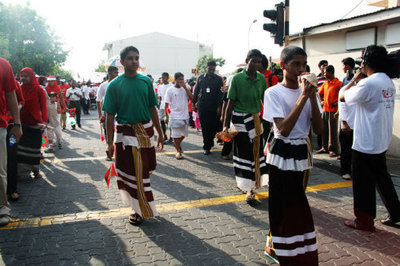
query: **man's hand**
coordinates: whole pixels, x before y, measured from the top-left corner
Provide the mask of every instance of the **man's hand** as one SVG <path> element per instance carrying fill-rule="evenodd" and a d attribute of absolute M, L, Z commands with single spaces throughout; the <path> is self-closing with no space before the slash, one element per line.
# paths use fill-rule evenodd
<path fill-rule="evenodd" d="M 339 112 L 337 112 L 334 114 L 334 118 L 337 120 L 339 117 Z"/>
<path fill-rule="evenodd" d="M 158 136 L 157 145 L 159 151 L 163 150 L 164 144 L 164 139 L 162 135 L 163 134 L 159 134 Z"/>
<path fill-rule="evenodd" d="M 102 115 L 100 116 L 99 117 L 100 122 L 104 122 L 106 119 L 106 117 Z"/>
<path fill-rule="evenodd" d="M 19 142 L 20 138 L 21 138 L 23 133 L 22 134 L 22 130 L 20 126 L 13 126 L 9 133 L 10 137 L 12 135 L 14 135 L 16 139 L 16 142 Z"/>
<path fill-rule="evenodd" d="M 298 79 L 299 86 L 303 92 L 303 95 L 309 98 L 313 96 L 315 96 L 315 87 L 307 80 L 300 77 L 302 76 L 299 76 Z"/>
<path fill-rule="evenodd" d="M 106 153 L 108 157 L 108 158 L 112 159 L 114 154 L 114 147 L 113 143 L 109 144 L 108 142 L 106 149 Z"/>
<path fill-rule="evenodd" d="M 349 126 L 346 121 L 342 121 L 342 129 L 343 133 L 348 134 L 349 134 L 353 131 L 352 130 Z"/>

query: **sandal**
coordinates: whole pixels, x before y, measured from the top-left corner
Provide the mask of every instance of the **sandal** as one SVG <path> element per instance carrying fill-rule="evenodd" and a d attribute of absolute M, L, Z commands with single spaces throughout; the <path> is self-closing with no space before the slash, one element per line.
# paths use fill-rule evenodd
<path fill-rule="evenodd" d="M 354 220 L 353 221 L 347 220 L 344 223 L 344 225 L 348 227 L 353 229 L 366 231 L 373 232 L 375 231 L 375 227 L 373 225 L 371 226 L 367 226 L 361 225 Z"/>
<path fill-rule="evenodd" d="M 278 264 L 279 264 L 279 261 L 277 256 L 276 255 L 275 251 L 269 247 L 265 247 L 264 254 L 273 261 Z"/>
<path fill-rule="evenodd" d="M 139 214 L 135 213 L 136 214 L 131 214 L 129 218 L 129 223 L 133 225 L 138 226 L 142 224 L 143 223 L 143 219 Z"/>
<path fill-rule="evenodd" d="M 387 219 L 381 220 L 380 221 L 383 225 L 392 226 L 396 226 L 396 223 L 400 222 L 400 218 L 399 220 L 394 220 L 389 217 L 385 218 Z"/>
<path fill-rule="evenodd" d="M 253 191 L 250 191 L 250 195 L 248 192 L 245 197 L 245 201 L 248 203 L 250 203 L 254 201 L 255 201 L 255 195 Z"/>
<path fill-rule="evenodd" d="M 34 179 L 38 179 L 43 178 L 42 174 L 38 171 L 37 172 L 33 172 L 33 177 Z"/>
<path fill-rule="evenodd" d="M 179 160 L 183 159 L 183 157 L 181 153 L 177 153 L 176 155 L 176 159 Z"/>
<path fill-rule="evenodd" d="M 9 200 L 12 201 L 17 201 L 19 198 L 20 197 L 18 193 L 16 192 L 12 193 L 9 195 Z"/>

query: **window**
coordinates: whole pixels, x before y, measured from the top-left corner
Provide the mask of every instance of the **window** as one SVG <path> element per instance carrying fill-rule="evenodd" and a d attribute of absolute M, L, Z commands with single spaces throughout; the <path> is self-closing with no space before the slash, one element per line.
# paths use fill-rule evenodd
<path fill-rule="evenodd" d="M 348 32 L 346 34 L 346 50 L 352 50 L 361 49 L 366 47 L 370 45 L 376 44 L 376 28 L 370 28 L 366 29 Z"/>
<path fill-rule="evenodd" d="M 400 23 L 395 23 L 387 25 L 386 30 L 386 34 L 385 41 L 386 45 L 399 44 L 400 42 Z"/>

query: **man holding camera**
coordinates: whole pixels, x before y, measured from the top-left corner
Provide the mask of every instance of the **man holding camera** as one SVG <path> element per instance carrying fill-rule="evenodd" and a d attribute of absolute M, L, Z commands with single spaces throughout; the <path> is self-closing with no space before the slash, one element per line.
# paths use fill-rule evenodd
<path fill-rule="evenodd" d="M 390 175 L 387 170 L 385 153 L 389 146 L 392 135 L 395 94 L 395 87 L 392 81 L 388 69 L 389 65 L 389 57 L 385 48 L 380 46 L 372 45 L 366 48 L 363 54 L 361 68 L 340 94 L 340 101 L 344 101 L 349 105 L 356 105 L 354 128 L 354 137 L 352 158 L 354 210 L 356 219 L 352 221 L 345 221 L 345 225 L 351 228 L 368 231 L 375 231 L 374 220 L 376 213 L 375 187 L 376 187 L 389 213 L 388 219 L 380 220 L 382 224 L 393 226 L 400 221 L 400 203 Z M 368 77 L 363 79 L 363 73 Z"/>

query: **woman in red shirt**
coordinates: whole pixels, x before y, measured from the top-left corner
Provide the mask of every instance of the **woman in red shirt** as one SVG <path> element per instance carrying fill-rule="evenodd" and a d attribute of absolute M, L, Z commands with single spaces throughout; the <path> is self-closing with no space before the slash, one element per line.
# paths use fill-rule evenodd
<path fill-rule="evenodd" d="M 48 122 L 47 106 L 46 101 L 46 95 L 43 88 L 39 84 L 32 69 L 30 68 L 25 68 L 20 71 L 20 76 L 22 83 L 21 87 L 25 103 L 20 112 L 23 135 L 18 145 L 18 170 L 20 174 L 23 174 L 33 172 L 33 178 L 42 178 L 39 170 L 41 154 L 42 134 L 42 130 L 43 124 Z"/>

